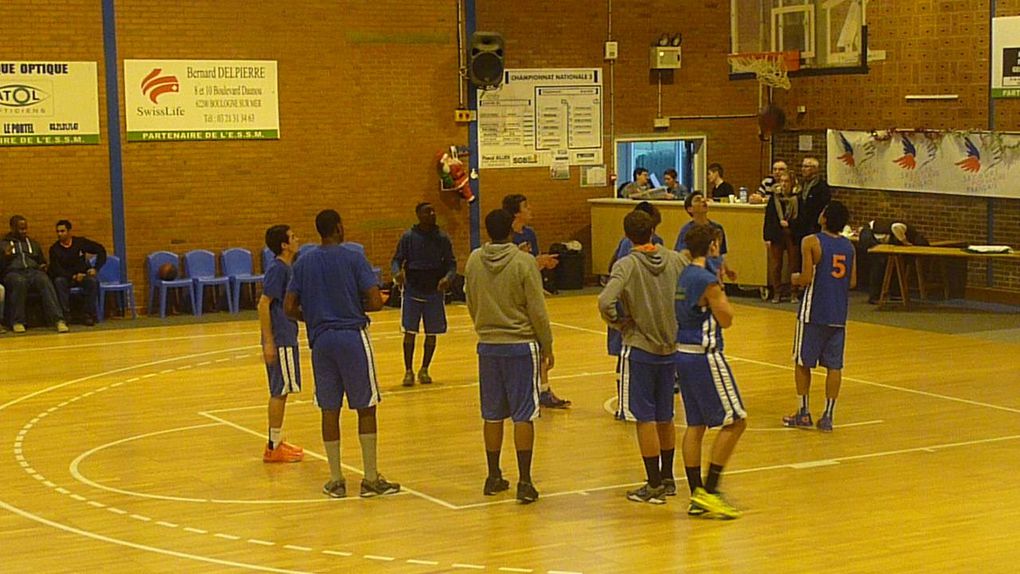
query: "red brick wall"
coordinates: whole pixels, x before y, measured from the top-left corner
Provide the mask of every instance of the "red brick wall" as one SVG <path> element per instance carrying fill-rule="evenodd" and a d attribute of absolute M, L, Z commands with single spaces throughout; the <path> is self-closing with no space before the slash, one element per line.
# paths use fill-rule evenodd
<path fill-rule="evenodd" d="M 112 246 L 108 158 L 105 133 L 106 123 L 101 4 L 92 0 L 67 0 L 56 10 L 34 0 L 4 0 L 0 5 L 0 57 L 6 62 L 89 61 L 98 62 L 97 74 L 100 124 L 103 132 L 101 145 L 77 146 L 0 147 L 0 233 L 7 234 L 9 217 L 18 213 L 29 220 L 29 233 L 46 248 L 55 241 L 54 223 L 59 219 L 68 218 L 74 223 L 76 232 Z"/>
<path fill-rule="evenodd" d="M 456 3 L 433 0 L 382 0 L 369 4 L 310 0 L 284 3 L 124 0 L 117 2 L 120 58 L 271 59 L 279 61 L 281 140 L 253 142 L 125 143 L 123 148 L 127 237 L 131 277 L 143 291 L 142 259 L 149 251 L 244 246 L 257 252 L 266 226 L 289 221 L 305 242 L 316 240 L 312 221 L 319 208 L 336 207 L 344 216 L 349 238 L 364 243 L 372 261 L 385 267 L 400 232 L 413 222 L 413 205 L 432 199 L 462 261 L 469 251 L 467 206 L 452 195 L 439 195 L 432 155 L 451 144 L 467 144 L 467 130 L 451 120 L 457 101 Z M 651 134 L 658 109 L 657 76 L 648 68 L 648 48 L 662 32 L 683 32 L 684 68 L 663 76 L 661 113 L 668 116 L 753 114 L 758 107 L 757 82 L 728 80 L 729 1 L 619 0 L 612 3 L 612 39 L 620 43 L 612 85 L 603 52 L 610 21 L 607 3 L 573 0 L 557 2 L 477 0 L 477 27 L 505 35 L 507 67 L 602 67 L 605 72 L 605 160 L 613 170 L 612 136 Z M 789 110 L 806 105 L 806 115 L 789 114 L 792 129 L 926 127 L 961 129 L 987 127 L 988 3 L 975 0 L 871 2 L 871 47 L 887 51 L 887 61 L 873 64 L 871 74 L 795 79 L 791 93 L 778 92 L 776 100 Z M 96 147 L 4 148 L 0 212 L 28 215 L 38 238 L 49 240 L 51 223 L 62 216 L 74 220 L 81 232 L 111 244 L 101 11 L 97 1 L 69 0 L 43 10 L 35 0 L 7 0 L 0 4 L 0 50 L 6 59 L 97 60 L 104 144 Z M 482 212 L 497 206 L 505 193 L 525 193 L 532 199 L 541 245 L 572 238 L 589 244 L 588 198 L 610 195 L 610 188 L 581 188 L 576 167 L 569 181 L 551 181 L 547 169 L 487 170 L 481 174 Z M 764 170 L 754 119 L 673 121 L 668 134 L 705 133 L 708 137 L 708 160 L 723 163 L 732 184 L 754 186 Z M 855 192 L 852 208 L 859 213 L 877 213 L 884 204 L 921 213 L 920 221 L 949 225 L 940 213 L 960 213 L 961 228 L 945 228 L 950 235 L 985 224 L 984 200 L 877 192 Z M 1018 202 L 995 201 L 998 241 L 1016 243 Z M 998 130 L 1016 130 L 1020 124 L 1020 101 L 999 101 L 995 119 Z M 906 104 L 903 94 L 937 92 L 960 93 L 956 102 Z M 999 0 L 999 15 L 1020 14 L 1020 0 Z M 1020 288 L 1013 274 L 996 270 L 997 285 Z M 615 122 L 610 132 L 610 88 Z"/>
<path fill-rule="evenodd" d="M 615 77 L 615 90 L 610 80 L 611 65 L 602 59 L 609 29 L 607 3 L 582 0 L 566 0 L 554 4 L 537 0 L 519 0 L 512 3 L 478 0 L 477 5 L 478 29 L 501 32 L 506 40 L 506 66 L 512 68 L 568 68 L 599 67 L 604 70 L 604 158 L 610 171 L 615 171 L 612 136 L 701 133 L 708 136 L 708 162 L 721 162 L 726 169 L 726 179 L 736 185 L 757 186 L 761 149 L 754 120 L 674 120 L 668 132 L 653 130 L 653 122 L 658 113 L 658 86 L 656 73 L 649 70 L 649 48 L 663 32 L 683 32 L 683 69 L 663 74 L 662 116 L 753 114 L 757 109 L 757 82 L 729 82 L 726 55 L 729 50 L 729 2 L 678 2 L 666 0 L 619 0 L 612 2 L 612 39 L 619 43 L 619 57 L 611 71 Z M 497 205 L 506 193 L 526 193 L 536 215 L 535 226 L 544 250 L 554 241 L 577 239 L 590 249 L 590 220 L 587 198 L 612 196 L 612 188 L 581 188 L 578 169 L 573 167 L 570 181 L 552 181 L 547 168 L 484 170 L 481 182 L 483 212 Z M 615 97 L 615 134 L 610 133 L 610 96 Z M 631 174 L 620 174 L 619 182 L 628 181 Z"/>
<path fill-rule="evenodd" d="M 794 78 L 790 92 L 777 91 L 777 100 L 789 113 L 803 105 L 808 111 L 804 114 L 788 113 L 788 127 L 794 130 L 777 138 L 774 154 L 796 166 L 805 154 L 797 151 L 797 136 L 803 133 L 814 134 L 815 156 L 825 163 L 825 128 L 864 130 L 895 128 L 921 128 L 955 130 L 981 130 L 989 128 L 989 2 L 973 0 L 918 0 L 910 2 L 870 2 L 868 10 L 870 48 L 886 51 L 886 61 L 872 62 L 869 74 Z M 975 198 L 959 195 L 942 195 L 874 190 L 836 189 L 833 196 L 849 204 L 855 226 L 881 215 L 893 214 L 911 220 L 932 239 L 963 239 L 1020 245 L 1020 200 Z M 1020 130 L 1020 100 L 996 100 L 994 126 L 998 131 Z M 1016 264 L 994 263 L 992 287 L 1020 291 L 1020 270 Z M 987 278 L 984 263 L 969 263 L 969 285 L 985 286 Z M 905 94 L 958 94 L 958 100 L 906 102 Z M 1020 0 L 998 0 L 997 16 L 1020 16 Z M 994 221 L 994 238 L 986 237 L 989 207 Z"/>

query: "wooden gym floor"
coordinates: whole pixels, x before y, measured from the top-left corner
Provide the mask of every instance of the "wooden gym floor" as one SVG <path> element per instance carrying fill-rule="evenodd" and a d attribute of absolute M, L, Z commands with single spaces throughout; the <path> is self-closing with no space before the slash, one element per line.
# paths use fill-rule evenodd
<path fill-rule="evenodd" d="M 265 466 L 260 459 L 265 429 L 266 387 L 255 320 L 224 322 L 0 338 L 0 542 L 3 572 L 360 572 L 385 574 L 446 572 L 535 573 L 578 572 L 1014 572 L 1020 557 L 1020 343 L 855 322 L 849 326 L 844 387 L 832 435 L 780 428 L 780 418 L 797 407 L 789 358 L 794 325 L 792 312 L 739 304 L 736 325 L 727 332 L 727 352 L 750 414 L 749 427 L 722 482 L 729 499 L 747 513 L 731 522 L 688 518 L 686 488 L 662 507 L 627 502 L 624 492 L 644 479 L 632 425 L 613 421 L 614 360 L 605 354 L 605 335 L 591 295 L 548 298 L 557 345 L 552 388 L 575 403 L 569 411 L 546 411 L 538 422 L 534 475 L 542 499 L 530 506 L 518 506 L 511 495 L 481 496 L 485 468 L 477 401 L 475 341 L 464 306 L 449 307 L 451 333 L 441 338 L 430 388 L 403 389 L 398 311 L 376 313 L 372 333 L 384 399 L 380 407 L 380 469 L 407 492 L 382 499 L 327 499 L 319 491 L 329 472 L 323 457 L 307 347 L 301 350 L 306 392 L 291 398 L 285 428 L 289 439 L 307 450 L 301 464 Z M 357 486 L 361 461 L 352 413 L 344 411 L 343 454 L 349 484 Z M 817 416 L 824 398 L 821 376 L 816 374 L 812 408 Z M 504 473 L 517 480 L 510 442 L 503 452 Z M 1003 330 L 1015 326 L 1015 316 L 1003 315 Z"/>

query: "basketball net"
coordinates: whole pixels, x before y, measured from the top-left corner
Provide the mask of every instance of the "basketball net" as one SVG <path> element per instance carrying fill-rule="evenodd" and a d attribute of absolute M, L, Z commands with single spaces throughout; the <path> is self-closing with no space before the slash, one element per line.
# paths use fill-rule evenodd
<path fill-rule="evenodd" d="M 769 52 L 761 53 L 729 54 L 728 59 L 734 73 L 754 73 L 758 81 L 764 86 L 771 88 L 780 88 L 788 90 L 792 87 L 787 73 L 791 68 L 787 52 Z"/>

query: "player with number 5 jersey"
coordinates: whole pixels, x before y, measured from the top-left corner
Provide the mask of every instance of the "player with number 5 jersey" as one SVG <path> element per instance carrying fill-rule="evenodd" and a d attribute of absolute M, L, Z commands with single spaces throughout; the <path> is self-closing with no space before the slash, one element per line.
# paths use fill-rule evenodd
<path fill-rule="evenodd" d="M 811 381 L 811 369 L 818 365 L 826 367 L 826 404 L 824 413 L 817 423 L 818 430 L 832 432 L 835 403 L 840 390 L 850 289 L 856 285 L 856 271 L 855 250 L 850 240 L 840 234 L 849 219 L 848 209 L 839 201 L 831 201 L 819 216 L 822 232 L 805 237 L 802 242 L 802 272 L 792 277 L 792 283 L 806 288 L 799 311 L 793 351 L 795 366 L 795 382 L 801 405 L 797 413 L 783 418 L 784 425 L 791 427 L 809 428 L 813 426 L 809 406 L 809 392 Z"/>

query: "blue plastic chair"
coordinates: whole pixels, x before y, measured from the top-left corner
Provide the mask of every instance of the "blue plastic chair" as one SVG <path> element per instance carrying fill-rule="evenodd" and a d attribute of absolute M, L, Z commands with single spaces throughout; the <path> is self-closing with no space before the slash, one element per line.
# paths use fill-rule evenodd
<path fill-rule="evenodd" d="M 251 252 L 243 248 L 230 248 L 221 253 L 221 267 L 224 275 L 228 277 L 232 296 L 232 304 L 231 313 L 239 313 L 241 285 L 249 285 L 252 301 L 255 302 L 255 294 L 254 285 L 261 283 L 264 279 L 264 274 L 253 274 L 253 262 Z"/>
<path fill-rule="evenodd" d="M 355 242 L 345 242 L 341 244 L 347 248 L 360 253 L 363 255 L 367 255 L 364 247 L 362 244 Z M 372 269 L 376 277 L 377 281 L 377 285 L 382 285 L 382 271 L 380 267 L 373 266 Z"/>
<path fill-rule="evenodd" d="M 180 260 L 177 254 L 165 251 L 159 251 L 148 254 L 145 261 L 146 271 L 149 281 L 149 313 L 152 314 L 157 292 L 159 297 L 160 318 L 166 318 L 166 298 L 168 289 L 184 289 L 190 303 L 194 309 L 194 291 L 193 282 L 185 276 L 181 269 Z M 171 263 L 178 271 L 178 278 L 168 281 L 160 279 L 158 275 L 158 269 L 165 263 Z"/>
<path fill-rule="evenodd" d="M 230 288 L 230 279 L 225 276 L 217 276 L 215 266 L 215 255 L 209 250 L 193 250 L 183 255 L 188 275 L 193 282 L 194 295 L 195 299 L 194 314 L 200 316 L 203 310 L 204 291 L 208 287 L 214 287 L 213 298 L 215 299 L 220 287 L 222 287 L 227 301 L 228 310 L 233 309 L 234 304 L 232 298 Z"/>
<path fill-rule="evenodd" d="M 107 293 L 116 293 L 123 314 L 126 318 L 128 308 L 130 308 L 132 319 L 136 318 L 133 288 L 133 282 L 121 282 L 121 262 L 119 257 L 114 255 L 108 255 L 106 262 L 96 275 L 99 282 L 97 311 L 98 319 L 101 323 L 105 316 L 105 303 Z"/>

